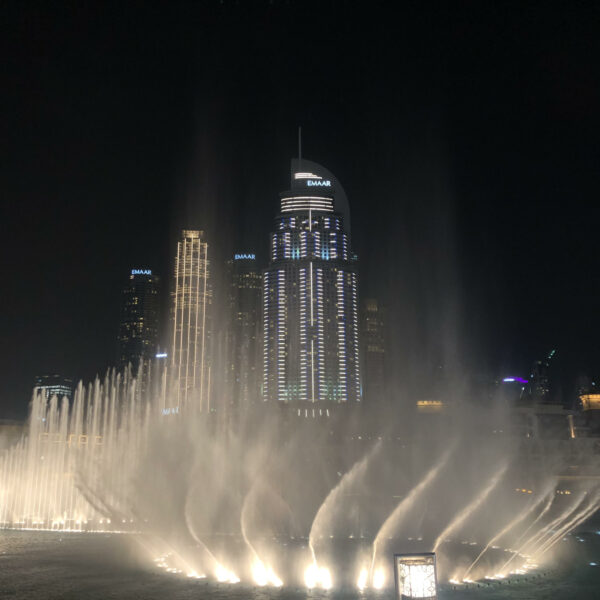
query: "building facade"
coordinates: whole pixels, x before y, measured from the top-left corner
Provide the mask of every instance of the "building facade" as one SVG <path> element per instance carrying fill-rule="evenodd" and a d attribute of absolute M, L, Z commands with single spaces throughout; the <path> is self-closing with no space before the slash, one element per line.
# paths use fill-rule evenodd
<path fill-rule="evenodd" d="M 384 400 L 385 392 L 385 330 L 384 313 L 376 299 L 369 298 L 362 302 L 361 321 L 361 334 L 363 369 L 363 385 L 364 397 L 368 403 L 380 402 Z"/>
<path fill-rule="evenodd" d="M 153 359 L 158 347 L 159 325 L 159 292 L 160 278 L 149 269 L 132 269 L 122 293 L 121 315 L 118 336 L 117 367 L 121 370 L 131 364 L 133 371 L 137 373 L 141 361 L 147 362 Z"/>
<path fill-rule="evenodd" d="M 34 393 L 43 393 L 48 400 L 55 395 L 58 399 L 65 397 L 70 400 L 73 394 L 73 379 L 69 377 L 65 377 L 58 374 L 49 374 L 45 375 L 35 376 Z"/>
<path fill-rule="evenodd" d="M 257 404 L 261 398 L 262 368 L 261 352 L 262 274 L 258 268 L 255 253 L 236 253 L 227 264 L 228 279 L 227 352 L 226 365 L 227 401 L 228 407 L 246 409 Z"/>
<path fill-rule="evenodd" d="M 275 220 L 275 230 L 270 237 L 270 260 L 263 279 L 263 397 L 264 401 L 295 402 L 357 402 L 361 400 L 360 368 L 359 361 L 358 279 L 350 243 L 350 214 L 344 190 L 333 174 L 319 164 L 304 160 L 292 160 L 291 189 L 281 194 L 281 209 Z"/>
<path fill-rule="evenodd" d="M 194 410 L 201 412 L 210 411 L 210 362 L 209 357 L 210 335 L 210 306 L 213 299 L 209 281 L 208 245 L 203 231 L 195 230 L 183 230 L 177 245 L 174 274 L 174 288 L 172 294 L 172 346 L 170 354 L 171 376 L 175 382 L 176 408 L 180 411 Z"/>

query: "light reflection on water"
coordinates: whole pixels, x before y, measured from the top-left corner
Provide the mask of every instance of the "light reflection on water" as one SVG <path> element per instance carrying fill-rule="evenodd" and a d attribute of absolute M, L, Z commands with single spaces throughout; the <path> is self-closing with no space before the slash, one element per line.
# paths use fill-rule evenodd
<path fill-rule="evenodd" d="M 36 598 L 69 598 L 86 600 L 142 598 L 146 600 L 181 599 L 284 600 L 329 598 L 333 600 L 370 599 L 391 600 L 394 596 L 393 590 L 312 590 L 297 588 L 252 587 L 244 584 L 232 585 L 189 578 L 156 570 L 139 552 L 139 548 L 132 536 L 93 534 L 64 534 L 45 532 L 0 531 L 0 597 L 10 597 L 16 600 Z M 591 567 L 590 562 L 600 562 L 600 535 L 580 533 L 565 542 L 565 553 L 569 558 L 562 569 L 528 581 L 513 584 L 495 582 L 473 586 L 468 590 L 444 586 L 438 595 L 442 599 L 482 598 L 487 599 L 523 598 L 545 600 L 562 598 L 573 600 L 593 598 L 600 584 L 600 568 Z M 583 539 L 588 543 L 580 543 L 577 538 Z"/>

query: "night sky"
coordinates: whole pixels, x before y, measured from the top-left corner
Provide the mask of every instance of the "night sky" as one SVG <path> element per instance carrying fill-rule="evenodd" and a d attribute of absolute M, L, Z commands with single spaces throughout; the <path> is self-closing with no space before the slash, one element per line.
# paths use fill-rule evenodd
<path fill-rule="evenodd" d="M 527 375 L 531 362 L 557 348 L 553 392 L 562 402 L 571 403 L 579 376 L 600 374 L 600 283 L 598 254 L 600 101 L 600 5 L 592 2 L 539 3 L 475 2 L 452 4 L 352 2 L 224 2 L 117 4 L 3 3 L 1 101 L 2 284 L 0 386 L 0 418 L 24 417 L 35 374 L 57 372 L 88 380 L 114 363 L 121 288 L 130 268 L 151 268 L 164 278 L 164 336 L 167 340 L 169 275 L 179 228 L 206 229 L 216 269 L 233 251 L 255 251 L 263 263 L 280 192 L 289 186 L 289 161 L 297 152 L 297 127 L 303 126 L 303 155 L 329 168 L 345 186 L 352 214 L 353 246 L 360 259 L 362 296 L 376 296 L 387 308 L 392 384 L 418 390 L 438 364 L 466 376 Z"/>

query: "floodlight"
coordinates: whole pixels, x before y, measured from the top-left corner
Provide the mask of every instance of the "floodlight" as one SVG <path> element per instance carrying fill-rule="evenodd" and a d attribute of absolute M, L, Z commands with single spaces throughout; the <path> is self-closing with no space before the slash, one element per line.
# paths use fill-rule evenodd
<path fill-rule="evenodd" d="M 423 553 L 419 554 L 394 554 L 394 568 L 397 596 L 401 600 L 417 598 L 425 600 L 437 600 L 436 564 L 435 553 Z"/>

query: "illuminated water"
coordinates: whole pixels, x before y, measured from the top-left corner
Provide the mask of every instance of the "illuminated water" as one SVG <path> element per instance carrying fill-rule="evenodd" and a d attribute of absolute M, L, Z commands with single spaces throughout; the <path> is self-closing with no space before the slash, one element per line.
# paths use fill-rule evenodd
<path fill-rule="evenodd" d="M 283 427 L 275 410 L 236 423 L 188 410 L 184 419 L 172 400 L 166 376 L 151 377 L 140 387 L 134 378 L 109 375 L 104 381 L 77 392 L 72 406 L 38 396 L 33 400 L 27 436 L 0 457 L 0 528 L 51 530 L 64 533 L 3 533 L 4 559 L 24 554 L 29 543 L 32 552 L 22 559 L 43 578 L 61 567 L 53 562 L 64 551 L 63 563 L 73 563 L 70 577 L 93 590 L 102 585 L 93 566 L 110 568 L 111 576 L 128 578 L 135 571 L 142 585 L 176 586 L 164 596 L 206 589 L 232 597 L 249 593 L 264 598 L 329 594 L 386 594 L 393 586 L 392 553 L 437 551 L 438 576 L 449 594 L 503 594 L 504 586 L 529 586 L 516 581 L 548 569 L 560 572 L 573 559 L 563 548 L 563 537 L 592 519 L 600 504 L 600 494 L 596 476 L 579 477 L 570 490 L 558 479 L 565 448 L 551 445 L 536 448 L 542 458 L 527 462 L 510 438 L 486 439 L 470 434 L 474 424 L 464 417 L 433 435 L 416 435 L 407 443 L 392 435 L 364 442 L 347 434 L 336 439 L 327 425 L 299 423 Z M 598 457 L 584 444 L 569 447 L 571 461 L 590 459 L 591 476 L 598 471 Z M 587 546 L 597 548 L 596 537 Z"/>
<path fill-rule="evenodd" d="M 284 600 L 322 598 L 342 599 L 371 598 L 392 599 L 392 590 L 362 593 L 351 589 L 333 590 L 329 592 L 299 588 L 262 588 L 240 584 L 236 586 L 192 579 L 157 569 L 141 558 L 134 536 L 98 534 L 65 534 L 50 532 L 0 531 L 0 596 L 16 600 L 43 599 L 66 599 L 97 600 L 114 599 L 177 600 L 217 598 L 263 600 Z M 579 600 L 596 598 L 600 582 L 600 567 L 589 566 L 591 561 L 600 564 L 600 535 L 584 531 L 562 543 L 560 568 L 538 572 L 525 581 L 499 584 L 494 582 L 465 590 L 444 586 L 440 591 L 440 598 L 457 599 L 479 598 L 492 600 L 508 598 L 550 600 Z"/>

